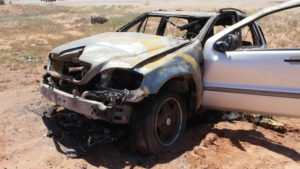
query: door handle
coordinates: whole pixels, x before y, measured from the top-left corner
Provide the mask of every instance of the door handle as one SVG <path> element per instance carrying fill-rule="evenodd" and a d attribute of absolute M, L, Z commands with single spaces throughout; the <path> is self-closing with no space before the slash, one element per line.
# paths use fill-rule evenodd
<path fill-rule="evenodd" d="M 292 57 L 284 59 L 284 62 L 300 62 L 300 56 L 296 56 Z"/>

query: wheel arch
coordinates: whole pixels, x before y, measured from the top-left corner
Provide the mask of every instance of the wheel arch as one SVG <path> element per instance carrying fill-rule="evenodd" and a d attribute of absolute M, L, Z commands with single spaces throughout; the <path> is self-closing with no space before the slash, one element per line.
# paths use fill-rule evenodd
<path fill-rule="evenodd" d="M 157 93 L 160 93 L 164 91 L 170 91 L 175 92 L 181 94 L 184 98 L 185 99 L 188 113 L 189 116 L 195 112 L 197 103 L 197 99 L 199 99 L 197 93 L 197 83 L 193 76 L 189 74 L 181 74 L 169 78 L 164 81 L 158 89 Z"/>

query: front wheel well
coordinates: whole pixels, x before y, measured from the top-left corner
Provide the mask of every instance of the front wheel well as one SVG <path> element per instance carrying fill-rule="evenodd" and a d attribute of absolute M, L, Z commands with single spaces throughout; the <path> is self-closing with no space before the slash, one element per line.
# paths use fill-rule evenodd
<path fill-rule="evenodd" d="M 158 93 L 164 92 L 165 91 L 169 91 L 178 93 L 183 96 L 186 102 L 187 109 L 188 115 L 190 115 L 194 114 L 196 107 L 196 85 L 194 79 L 190 76 L 176 76 L 178 77 L 174 77 L 165 82 L 159 90 Z"/>

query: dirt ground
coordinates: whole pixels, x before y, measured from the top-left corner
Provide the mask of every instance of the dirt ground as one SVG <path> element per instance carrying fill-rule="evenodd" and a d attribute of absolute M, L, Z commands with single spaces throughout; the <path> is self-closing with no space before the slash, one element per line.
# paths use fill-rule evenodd
<path fill-rule="evenodd" d="M 181 144 L 171 152 L 163 155 L 147 157 L 140 154 L 135 151 L 129 146 L 130 140 L 128 136 L 111 143 L 94 147 L 91 151 L 76 159 L 68 158 L 59 148 L 54 139 L 46 136 L 48 131 L 45 122 L 41 117 L 31 111 L 33 108 L 50 105 L 50 103 L 42 97 L 38 90 L 39 84 L 44 71 L 43 68 L 44 63 L 38 63 L 15 68 L 13 63 L 6 63 L 5 65 L 1 64 L 0 73 L 0 169 L 28 169 L 57 168 L 81 169 L 90 168 L 165 168 L 176 169 L 176 168 L 231 169 L 300 169 L 300 119 L 280 117 L 276 117 L 279 121 L 284 123 L 287 129 L 287 133 L 280 133 L 243 121 L 208 123 L 203 123 L 199 120 L 190 121 L 184 138 Z M 153 3 L 157 1 L 150 1 L 150 5 L 145 7 L 145 3 L 131 1 L 130 3 L 136 4 L 141 11 L 156 9 L 169 4 L 168 9 L 175 9 L 179 7 L 182 1 L 177 0 L 172 4 L 164 1 Z M 201 3 L 192 0 L 192 4 L 184 5 L 184 9 L 200 9 L 206 5 L 211 5 L 210 8 L 224 6 L 230 6 L 229 2 L 214 1 Z M 233 7 L 245 6 L 245 8 L 251 10 L 250 2 L 235 3 Z M 260 2 L 259 8 L 273 4 L 275 2 Z M 97 2 L 100 3 L 115 4 L 119 2 Z M 69 2 L 59 2 L 65 5 L 73 5 Z M 12 39 L 8 44 L 13 43 L 19 39 Z M 81 5 L 92 5 L 93 1 L 86 4 L 78 4 Z"/>

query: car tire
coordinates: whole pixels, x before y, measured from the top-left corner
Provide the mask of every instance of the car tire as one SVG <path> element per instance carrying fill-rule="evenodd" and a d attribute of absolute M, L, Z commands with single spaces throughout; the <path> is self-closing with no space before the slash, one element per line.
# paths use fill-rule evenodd
<path fill-rule="evenodd" d="M 132 122 L 132 132 L 135 146 L 137 146 L 138 150 L 145 154 L 150 154 L 154 155 L 164 153 L 169 151 L 175 147 L 180 141 L 183 135 L 186 125 L 187 118 L 186 105 L 183 97 L 179 94 L 171 92 L 164 92 L 149 98 L 142 103 L 134 114 L 134 119 Z"/>

